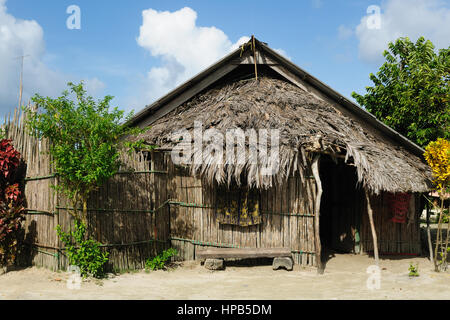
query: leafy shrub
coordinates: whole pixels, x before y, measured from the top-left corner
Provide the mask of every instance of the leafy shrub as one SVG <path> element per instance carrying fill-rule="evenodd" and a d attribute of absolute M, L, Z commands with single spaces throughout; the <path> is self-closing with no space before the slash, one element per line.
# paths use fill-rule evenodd
<path fill-rule="evenodd" d="M 59 175 L 58 186 L 53 186 L 62 191 L 69 201 L 73 209 L 68 211 L 74 218 L 87 224 L 87 203 L 90 193 L 98 188 L 118 171 L 120 166 L 119 151 L 123 148 L 131 148 L 135 145 L 131 141 L 124 146 L 124 136 L 137 134 L 144 131 L 138 128 L 132 128 L 127 125 L 133 114 L 131 113 L 124 117 L 124 111 L 109 106 L 113 97 L 107 96 L 98 101 L 87 95 L 83 82 L 79 84 L 68 83 L 69 89 L 76 99 L 72 100 L 68 90 L 64 91 L 62 95 L 56 99 L 49 97 L 43 97 L 37 94 L 31 100 L 38 106 L 40 110 L 26 109 L 28 116 L 27 126 L 31 134 L 39 138 L 48 138 L 51 142 L 49 152 L 55 172 Z M 135 148 L 145 147 L 141 139 Z"/>
<path fill-rule="evenodd" d="M 1 175 L 6 179 L 10 178 L 11 175 L 19 168 L 20 162 L 21 157 L 19 152 L 15 150 L 11 143 L 11 139 L 10 141 L 5 139 L 0 141 L 0 167 Z"/>
<path fill-rule="evenodd" d="M 75 221 L 75 229 L 67 233 L 62 231 L 61 226 L 57 226 L 57 233 L 61 240 L 65 245 L 66 252 L 70 265 L 74 265 L 80 267 L 80 272 L 82 277 L 92 276 L 96 278 L 102 278 L 104 275 L 104 266 L 108 260 L 108 252 L 104 252 L 101 250 L 100 243 L 92 239 L 87 239 L 86 234 L 86 225 L 79 221 Z"/>
<path fill-rule="evenodd" d="M 439 138 L 435 141 L 432 141 L 425 149 L 424 157 L 432 170 L 433 176 L 433 181 L 439 193 L 443 193 L 449 187 L 450 181 L 450 141 L 445 139 Z"/>
<path fill-rule="evenodd" d="M 21 227 L 21 223 L 24 219 L 24 213 L 25 209 L 21 205 L 17 205 L 13 202 L 9 202 L 1 201 L 0 204 L 0 265 L 4 265 L 13 264 L 15 261 L 17 251 L 18 241 L 18 236 L 20 232 Z"/>
<path fill-rule="evenodd" d="M 409 276 L 412 277 L 418 277 L 419 275 L 418 269 L 418 265 L 413 265 L 411 262 L 410 265 L 408 269 L 409 271 Z"/>
<path fill-rule="evenodd" d="M 447 259 L 448 253 L 447 249 L 450 238 L 448 231 L 445 240 L 442 231 L 442 223 L 448 223 L 448 212 L 444 208 L 444 202 L 445 200 L 444 193 L 450 189 L 450 141 L 438 137 L 437 141 L 433 141 L 426 147 L 424 156 L 432 170 L 433 174 L 433 181 L 440 198 L 440 202 L 437 235 L 434 256 L 436 257 L 440 256 L 442 260 L 434 259 L 435 269 L 436 272 L 447 270 Z"/>
<path fill-rule="evenodd" d="M 164 251 L 160 254 L 153 258 L 146 261 L 145 269 L 148 271 L 149 270 L 153 271 L 155 270 L 159 270 L 166 269 L 166 264 L 169 260 L 170 258 L 174 256 L 178 253 L 176 249 L 170 248 L 169 249 Z"/>
<path fill-rule="evenodd" d="M 450 222 L 449 219 L 450 221 L 449 216 L 450 216 L 449 214 L 449 210 L 447 209 L 448 210 L 444 210 L 442 219 L 442 223 L 448 223 Z"/>
<path fill-rule="evenodd" d="M 442 215 L 442 223 L 447 224 L 445 223 L 449 223 L 449 217 L 448 210 L 444 210 L 443 214 Z M 434 219 L 434 223 L 438 224 L 439 223 L 440 215 L 436 215 L 436 218 Z"/>
<path fill-rule="evenodd" d="M 22 194 L 19 183 L 16 182 L 20 180 L 23 173 L 20 169 L 21 165 L 21 157 L 19 152 L 15 150 L 11 143 L 11 140 L 1 140 L 0 143 L 0 265 L 4 266 L 15 263 L 18 246 L 18 239 L 22 230 L 21 224 L 24 219 L 24 213 L 25 209 L 22 204 Z"/>

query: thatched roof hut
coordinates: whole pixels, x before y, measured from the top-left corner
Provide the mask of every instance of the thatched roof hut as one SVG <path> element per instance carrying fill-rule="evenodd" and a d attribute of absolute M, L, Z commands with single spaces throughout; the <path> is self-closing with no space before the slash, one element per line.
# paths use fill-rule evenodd
<path fill-rule="evenodd" d="M 312 77 L 296 67 L 303 74 L 303 85 L 285 77 L 272 68 L 273 64 L 258 64 L 259 71 L 258 80 L 254 75 L 251 64 L 220 79 L 202 90 L 200 94 L 191 97 L 161 117 L 155 116 L 151 123 L 152 129 L 139 137 L 148 143 L 155 144 L 164 149 L 172 149 L 181 142 L 172 140 L 173 133 L 182 129 L 190 130 L 193 138 L 194 120 L 202 122 L 204 129 L 215 128 L 225 136 L 227 130 L 237 128 L 280 129 L 280 172 L 274 176 L 261 176 L 258 166 L 267 166 L 268 159 L 261 159 L 257 164 L 246 161 L 245 165 L 203 163 L 192 167 L 192 173 L 202 173 L 219 183 L 230 182 L 233 176 L 239 183 L 243 172 L 249 186 L 264 188 L 272 186 L 275 180 L 282 183 L 289 175 L 290 169 L 295 171 L 302 165 L 301 158 L 302 152 L 316 152 L 345 157 L 345 162 L 356 166 L 359 180 L 363 185 L 376 194 L 383 190 L 390 192 L 425 192 L 431 189 L 431 171 L 422 158 L 424 150 L 388 128 L 363 109 L 359 108 L 358 113 L 347 105 L 352 102 L 331 101 L 314 93 L 311 81 Z M 134 124 L 142 125 L 143 120 L 163 109 L 167 102 L 158 101 L 145 109 L 135 117 Z M 281 65 L 285 60 L 262 43 L 256 42 L 259 50 L 257 54 L 265 58 L 278 59 L 277 65 Z M 236 53 L 243 54 L 240 49 L 226 58 L 231 64 Z M 187 83 L 195 83 L 200 80 L 195 78 Z"/>
<path fill-rule="evenodd" d="M 250 186 L 269 188 L 273 183 L 272 178 L 282 182 L 288 178 L 291 168 L 295 171 L 302 165 L 301 152 L 323 152 L 328 154 L 345 156 L 345 161 L 356 166 L 359 179 L 364 185 L 377 194 L 382 190 L 393 192 L 424 192 L 430 189 L 428 167 L 419 157 L 409 152 L 406 148 L 370 131 L 364 123 L 359 123 L 341 112 L 330 103 L 320 100 L 309 93 L 292 84 L 277 78 L 265 75 L 260 77 L 222 83 L 195 97 L 153 123 L 151 129 L 141 136 L 146 142 L 158 145 L 166 149 L 174 148 L 180 141 L 172 141 L 172 133 L 184 128 L 193 133 L 194 127 L 194 119 L 203 123 L 205 129 L 213 128 L 220 131 L 224 136 L 229 128 L 255 128 L 274 129 L 281 128 L 280 137 L 280 158 L 281 170 L 275 177 L 258 175 L 259 170 L 247 160 L 244 166 L 239 166 L 233 163 L 226 165 L 203 163 L 198 166 L 193 166 L 193 172 L 204 172 L 208 177 L 213 178 L 219 183 L 230 182 L 230 177 L 240 178 L 243 171 Z M 267 165 L 260 162 L 261 166 Z"/>
<path fill-rule="evenodd" d="M 279 144 L 270 148 L 279 147 L 278 159 L 261 152 L 265 147 L 258 144 L 257 162 L 249 156 L 237 161 L 212 161 L 211 155 L 202 153 L 202 162 L 191 161 L 211 143 L 215 149 L 215 140 L 204 141 L 199 145 L 194 143 L 189 156 L 190 176 L 200 179 L 204 194 L 215 194 L 210 198 L 203 198 L 215 210 L 211 217 L 217 217 L 218 204 L 232 193 L 232 187 L 259 190 L 259 204 L 266 203 L 266 209 L 274 214 L 275 207 L 287 205 L 289 220 L 282 222 L 279 230 L 274 231 L 269 220 L 259 220 L 262 224 L 253 234 L 261 240 L 255 245 L 264 246 L 263 238 L 278 239 L 264 245 L 269 247 L 289 245 L 300 253 L 299 262 L 303 254 L 321 254 L 322 233 L 333 233 L 330 243 L 334 243 L 345 234 L 350 244 L 350 251 L 355 252 L 357 238 L 362 238 L 360 252 L 379 249 L 374 230 L 383 226 L 383 232 L 377 236 L 382 251 L 419 253 L 420 249 L 419 225 L 417 217 L 422 205 L 418 193 L 431 190 L 431 172 L 422 157 L 424 150 L 379 121 L 373 116 L 271 49 L 264 43 L 252 38 L 252 40 L 143 110 L 131 120 L 131 124 L 152 129 L 135 138 L 159 146 L 159 151 L 168 152 L 191 145 L 196 138 L 195 121 L 201 122 L 203 130 L 214 129 L 224 137 L 230 129 L 252 130 L 271 129 L 279 130 Z M 412 194 L 408 226 L 400 230 L 387 222 L 390 214 L 387 194 Z M 305 234 L 300 236 L 292 230 L 295 216 L 301 216 L 293 210 L 307 211 L 304 217 L 314 217 L 314 223 L 310 224 L 305 220 L 295 221 L 296 226 L 304 225 Z M 222 233 L 227 224 L 215 218 L 198 226 L 204 233 L 209 227 Z M 340 219 L 348 222 L 344 227 L 327 222 L 326 230 L 319 226 L 319 221 L 333 221 L 339 213 Z M 262 169 L 278 160 L 279 170 L 273 175 L 264 174 Z M 236 152 L 241 146 L 250 153 L 250 138 L 248 133 L 244 142 L 232 143 Z M 174 138 L 174 133 L 181 130 L 189 133 L 190 140 Z M 346 199 L 347 205 L 333 205 L 332 199 Z M 308 264 L 320 265 L 320 259 L 308 259 Z M 281 197 L 277 200 L 264 200 L 275 193 Z M 319 175 L 319 155 L 324 167 Z M 297 185 L 295 195 L 291 189 L 292 184 Z M 237 160 L 245 155 L 237 151 Z M 243 232 L 241 224 L 235 232 Z M 285 192 L 292 193 L 284 200 Z M 369 219 L 365 218 L 364 212 L 369 213 Z M 391 246 L 394 241 L 398 247 Z"/>
<path fill-rule="evenodd" d="M 121 154 L 122 169 L 90 196 L 88 206 L 88 232 L 110 252 L 110 270 L 125 270 L 145 267 L 146 260 L 171 246 L 178 250 L 177 260 L 201 259 L 200 249 L 207 247 L 230 248 L 241 257 L 249 252 L 291 253 L 296 265 L 323 267 L 322 261 L 333 256 L 333 252 L 352 253 L 417 255 L 421 253 L 420 217 L 424 203 L 421 193 L 431 189 L 431 173 L 421 156 L 424 150 L 386 126 L 370 114 L 260 42 L 254 39 L 141 111 L 131 120 L 131 124 L 151 128 L 139 137 L 128 137 L 159 145 L 157 149 Z M 70 265 L 54 228 L 60 224 L 67 233 L 74 224 L 68 199 L 52 190 L 52 185 L 58 184 L 59 175 L 55 174 L 48 154 L 49 142 L 25 134 L 26 113 L 15 112 L 13 120 L 5 121 L 6 134 L 20 151 L 27 165 L 25 194 L 27 205 L 24 239 L 27 249 L 26 263 L 57 269 L 65 269 Z M 229 131 L 245 133 L 243 137 L 234 137 L 230 144 L 221 145 L 219 140 L 205 138 L 207 131 L 213 128 L 213 137 L 227 137 Z M 270 144 L 266 145 L 260 134 L 264 129 L 271 133 Z M 179 165 L 174 161 L 181 150 L 185 156 Z M 272 131 L 277 132 L 279 139 L 273 139 Z M 275 171 L 265 170 L 275 163 Z M 183 129 L 182 139 L 175 133 Z M 229 149 L 234 157 L 228 158 Z M 223 161 L 214 161 L 221 156 Z"/>

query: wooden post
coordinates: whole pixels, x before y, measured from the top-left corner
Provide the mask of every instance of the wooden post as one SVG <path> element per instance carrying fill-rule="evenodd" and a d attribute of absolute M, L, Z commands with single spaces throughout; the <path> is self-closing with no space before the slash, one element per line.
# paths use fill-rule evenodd
<path fill-rule="evenodd" d="M 322 184 L 320 178 L 319 169 L 319 165 L 320 155 L 315 155 L 312 165 L 312 171 L 316 182 L 317 188 L 317 193 L 315 201 L 314 211 L 315 217 L 315 244 L 316 258 L 318 270 L 318 274 L 323 274 L 324 270 L 321 257 L 321 252 L 320 229 L 320 208 L 322 193 L 323 193 Z"/>
<path fill-rule="evenodd" d="M 30 55 L 23 55 L 17 58 L 21 60 L 20 78 L 19 91 L 19 111 L 22 107 L 22 103 L 23 85 L 23 72 L 24 58 L 28 57 Z"/>
<path fill-rule="evenodd" d="M 434 265 L 433 250 L 431 236 L 429 219 L 430 217 L 430 213 L 429 204 L 427 203 L 426 221 L 427 223 L 427 237 L 429 249 L 430 260 L 433 265 Z"/>
<path fill-rule="evenodd" d="M 377 238 L 373 217 L 373 212 L 370 200 L 370 198 L 368 190 L 366 188 L 365 193 L 366 197 L 368 214 L 372 233 L 374 250 L 374 256 L 377 267 L 379 264 L 379 258 L 378 247 Z"/>
<path fill-rule="evenodd" d="M 258 80 L 257 64 L 256 55 L 256 47 L 255 38 L 253 34 L 252 37 L 252 44 L 254 59 L 255 75 L 255 79 Z"/>
<path fill-rule="evenodd" d="M 24 56 L 22 56 L 21 59 L 21 70 L 20 77 L 19 100 L 19 110 L 22 106 L 22 102 L 23 86 L 23 64 Z"/>
<path fill-rule="evenodd" d="M 443 194 L 440 194 L 441 202 L 441 204 L 439 212 L 439 217 L 438 228 L 437 233 L 435 250 L 434 255 L 435 261 L 434 259 L 435 265 L 435 271 L 439 273 L 438 250 L 441 249 L 442 251 L 442 223 L 444 204 L 444 199 Z M 442 258 L 441 260 L 442 264 L 444 261 Z M 441 246 L 440 248 L 438 247 Z"/>

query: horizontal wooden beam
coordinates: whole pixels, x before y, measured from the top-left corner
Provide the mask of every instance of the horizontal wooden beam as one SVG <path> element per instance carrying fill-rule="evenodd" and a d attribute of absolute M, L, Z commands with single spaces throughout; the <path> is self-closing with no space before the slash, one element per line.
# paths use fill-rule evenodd
<path fill-rule="evenodd" d="M 231 64 L 240 65 L 238 64 L 245 65 L 254 65 L 255 63 L 255 58 L 252 52 L 248 51 L 241 57 L 234 60 L 233 60 Z M 271 59 L 265 54 L 257 49 L 256 56 L 256 63 L 260 65 L 279 65 L 279 63 Z"/>
<path fill-rule="evenodd" d="M 292 254 L 290 248 L 244 248 L 240 249 L 230 248 L 209 248 L 205 249 L 198 249 L 196 252 L 196 256 L 198 259 L 202 259 L 217 258 L 221 259 L 232 258 L 239 258 L 243 259 L 248 258 L 265 258 L 286 257 L 290 257 Z"/>

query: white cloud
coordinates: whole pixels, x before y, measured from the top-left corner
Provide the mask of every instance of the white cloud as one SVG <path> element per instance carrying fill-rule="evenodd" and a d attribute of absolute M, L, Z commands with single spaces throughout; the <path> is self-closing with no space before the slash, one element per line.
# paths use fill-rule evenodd
<path fill-rule="evenodd" d="M 86 90 L 88 94 L 96 96 L 98 95 L 105 90 L 106 86 L 107 85 L 96 77 L 93 78 L 91 78 L 84 81 L 85 89 Z"/>
<path fill-rule="evenodd" d="M 234 44 L 223 31 L 215 27 L 202 27 L 196 25 L 197 13 L 190 7 L 186 7 L 174 12 L 158 11 L 152 9 L 144 10 L 142 14 L 143 20 L 137 42 L 140 46 L 149 51 L 152 56 L 161 59 L 161 66 L 151 68 L 148 74 L 142 89 L 143 93 L 141 97 L 132 101 L 134 105 L 141 107 L 149 103 L 165 94 L 175 87 L 209 66 L 250 39 L 249 37 L 242 37 Z"/>
<path fill-rule="evenodd" d="M 290 56 L 289 56 L 285 50 L 281 49 L 272 49 L 276 52 L 285 58 L 289 60 L 292 60 Z"/>
<path fill-rule="evenodd" d="M 23 85 L 23 104 L 37 92 L 42 95 L 57 96 L 66 88 L 66 83 L 71 80 L 75 81 L 73 77 L 51 69 L 43 61 L 45 54 L 45 49 L 44 32 L 41 26 L 34 20 L 26 20 L 18 19 L 7 12 L 6 4 L 6 0 L 0 0 L 0 110 L 2 115 L 18 105 L 20 70 L 20 61 L 19 56 L 26 55 L 24 62 Z M 95 95 L 104 88 L 104 84 L 99 80 L 95 78 L 85 81 L 89 93 Z"/>
<path fill-rule="evenodd" d="M 353 35 L 353 31 L 352 28 L 344 26 L 345 25 L 340 25 L 338 28 L 338 39 L 343 40 L 345 40 L 349 38 Z"/>
<path fill-rule="evenodd" d="M 239 41 L 237 41 L 230 47 L 229 51 L 233 51 L 243 44 L 248 42 L 252 39 L 250 37 L 246 36 L 242 36 L 242 37 L 237 40 Z"/>
<path fill-rule="evenodd" d="M 370 15 L 367 15 L 362 18 L 360 23 L 356 28 L 356 35 L 359 40 L 359 56 L 363 61 L 379 63 L 383 61 L 382 52 L 387 49 L 388 43 L 398 38 L 407 36 L 413 41 L 422 36 L 432 41 L 437 48 L 441 48 L 448 47 L 450 43 L 450 7 L 445 2 L 438 0 L 388 0 L 381 7 L 381 29 L 369 29 L 367 26 L 367 20 Z"/>

